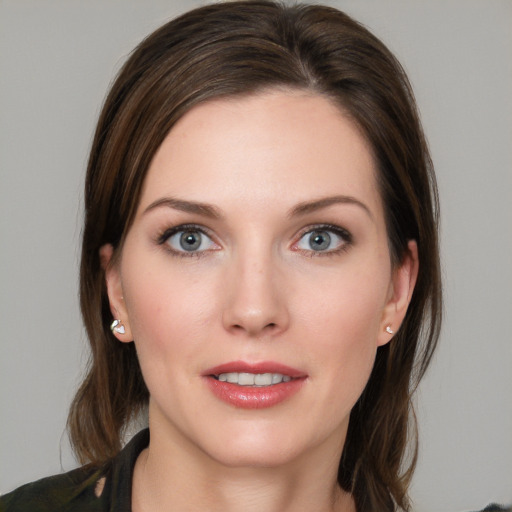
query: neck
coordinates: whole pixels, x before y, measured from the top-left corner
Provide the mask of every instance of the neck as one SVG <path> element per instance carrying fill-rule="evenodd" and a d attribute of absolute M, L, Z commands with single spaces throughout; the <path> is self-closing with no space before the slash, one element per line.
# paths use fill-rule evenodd
<path fill-rule="evenodd" d="M 337 474 L 340 449 L 332 451 L 332 444 L 317 447 L 309 453 L 302 454 L 299 459 L 276 467 L 232 467 L 211 459 L 205 452 L 196 453 L 197 448 L 181 440 L 178 444 L 151 429 L 151 439 L 149 447 L 139 456 L 135 468 L 132 496 L 133 500 L 132 508 L 134 512 L 156 512 L 172 510 L 188 511 L 207 510 L 214 512 L 259 512 L 263 510 L 267 512 L 356 512 L 352 497 L 337 485 Z"/>

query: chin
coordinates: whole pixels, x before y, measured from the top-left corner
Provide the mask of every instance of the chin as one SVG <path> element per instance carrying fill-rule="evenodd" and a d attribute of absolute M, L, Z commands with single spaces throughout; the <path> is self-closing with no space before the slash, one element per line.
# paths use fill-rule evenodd
<path fill-rule="evenodd" d="M 243 467 L 262 468 L 281 467 L 292 463 L 312 448 L 318 445 L 319 441 L 314 434 L 308 435 L 297 427 L 271 424 L 263 425 L 256 423 L 245 429 L 239 424 L 231 429 L 223 429 L 220 436 L 213 436 L 208 439 L 206 450 L 210 457 L 223 465 L 227 467 L 239 468 Z"/>
<path fill-rule="evenodd" d="M 232 446 L 227 450 L 220 451 L 216 450 L 210 455 L 215 461 L 229 468 L 276 468 L 285 466 L 297 459 L 298 450 L 288 450 L 268 444 L 264 447 L 258 446 L 248 446 L 237 448 L 236 446 Z"/>

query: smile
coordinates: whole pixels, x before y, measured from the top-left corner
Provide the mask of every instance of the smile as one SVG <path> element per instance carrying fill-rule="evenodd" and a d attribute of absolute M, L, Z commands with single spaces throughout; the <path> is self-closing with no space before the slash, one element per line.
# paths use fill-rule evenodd
<path fill-rule="evenodd" d="M 295 394 L 299 393 L 308 377 L 305 372 L 276 362 L 266 362 L 252 363 L 241 361 L 233 361 L 209 369 L 202 374 L 209 389 L 215 397 L 235 408 L 250 409 L 257 409 L 273 407 L 292 398 Z"/>
<path fill-rule="evenodd" d="M 226 382 L 240 386 L 263 387 L 275 385 L 284 382 L 288 382 L 292 379 L 290 376 L 279 373 L 264 373 L 231 372 L 227 373 L 222 373 L 213 377 L 222 382 Z"/>

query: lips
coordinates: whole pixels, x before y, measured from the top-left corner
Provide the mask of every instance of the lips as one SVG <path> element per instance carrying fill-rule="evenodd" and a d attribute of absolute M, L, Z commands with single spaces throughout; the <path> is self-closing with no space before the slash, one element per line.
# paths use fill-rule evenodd
<path fill-rule="evenodd" d="M 228 373 L 222 373 L 215 377 L 218 381 L 231 383 L 244 386 L 254 386 L 261 387 L 279 384 L 282 382 L 288 382 L 292 379 L 290 376 L 279 373 L 256 373 L 258 374 L 242 372 L 230 372 Z"/>
<path fill-rule="evenodd" d="M 223 373 L 251 373 L 255 374 L 274 373 L 279 373 L 294 378 L 298 378 L 307 376 L 305 373 L 299 370 L 283 364 L 275 362 L 248 363 L 243 361 L 234 361 L 213 367 L 202 373 L 206 376 L 211 375 L 217 376 Z"/>
<path fill-rule="evenodd" d="M 249 409 L 272 407 L 290 398 L 300 390 L 307 376 L 303 371 L 275 362 L 265 362 L 254 364 L 241 361 L 235 361 L 216 366 L 205 371 L 203 375 L 209 388 L 216 397 L 234 407 Z"/>

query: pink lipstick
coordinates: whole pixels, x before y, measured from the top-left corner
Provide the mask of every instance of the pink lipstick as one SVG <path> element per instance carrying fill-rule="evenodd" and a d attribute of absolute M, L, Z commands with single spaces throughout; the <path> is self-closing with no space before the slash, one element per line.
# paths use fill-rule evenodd
<path fill-rule="evenodd" d="M 307 377 L 304 372 L 279 363 L 271 362 L 263 362 L 253 364 L 241 361 L 234 361 L 211 368 L 204 372 L 203 375 L 210 389 L 216 397 L 234 407 L 250 409 L 271 407 L 285 401 L 299 391 Z"/>

